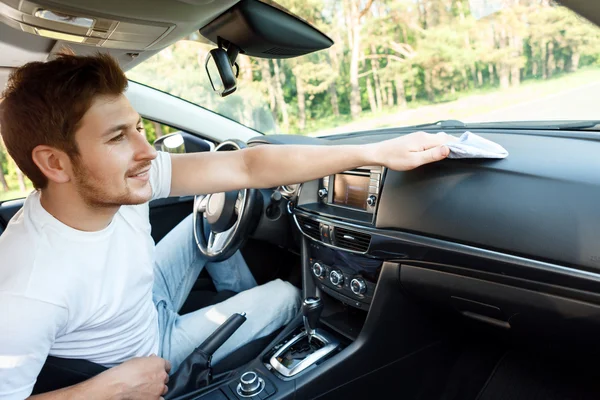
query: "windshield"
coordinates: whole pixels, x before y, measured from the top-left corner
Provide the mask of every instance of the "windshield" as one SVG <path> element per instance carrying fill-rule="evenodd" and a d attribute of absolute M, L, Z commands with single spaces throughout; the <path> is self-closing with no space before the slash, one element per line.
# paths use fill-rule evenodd
<path fill-rule="evenodd" d="M 131 79 L 190 101 L 265 134 L 280 133 L 322 135 L 426 123 L 446 119 L 458 119 L 464 122 L 555 120 L 598 120 L 597 104 L 600 81 L 600 29 L 571 11 L 548 0 L 383 0 L 355 1 L 313 0 L 279 0 L 280 4 L 312 24 L 333 39 L 335 44 L 329 49 L 297 58 L 273 60 L 239 56 L 238 88 L 232 95 L 222 98 L 213 93 L 204 66 L 206 53 L 216 46 L 203 43 L 199 35 L 193 35 L 176 43 L 126 73 Z"/>

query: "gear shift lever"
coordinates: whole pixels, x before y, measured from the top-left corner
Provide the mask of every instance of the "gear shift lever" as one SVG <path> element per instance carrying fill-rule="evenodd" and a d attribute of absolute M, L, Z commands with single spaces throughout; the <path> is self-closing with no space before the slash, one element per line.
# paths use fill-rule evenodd
<path fill-rule="evenodd" d="M 321 313 L 323 309 L 323 305 L 322 300 L 318 297 L 308 297 L 303 301 L 302 308 L 303 320 L 306 332 L 310 341 L 315 333 Z"/>
<path fill-rule="evenodd" d="M 291 377 L 314 365 L 337 349 L 340 343 L 336 338 L 325 330 L 317 329 L 321 313 L 323 309 L 323 302 L 321 298 L 317 297 L 308 297 L 303 300 L 302 308 L 303 320 L 305 331 L 300 331 L 277 347 L 275 352 L 271 357 L 269 363 L 275 370 L 285 377 Z"/>

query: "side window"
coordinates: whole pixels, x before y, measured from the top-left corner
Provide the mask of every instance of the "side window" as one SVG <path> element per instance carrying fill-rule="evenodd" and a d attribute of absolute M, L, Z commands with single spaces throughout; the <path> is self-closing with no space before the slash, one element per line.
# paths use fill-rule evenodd
<path fill-rule="evenodd" d="M 155 140 L 162 136 L 179 131 L 172 127 L 144 118 L 142 118 L 143 123 L 146 137 L 150 144 L 153 144 Z"/>
<path fill-rule="evenodd" d="M 31 182 L 19 169 L 14 161 L 9 155 L 5 148 L 0 135 L 0 202 L 10 200 L 26 197 L 33 189 L 33 186 Z"/>

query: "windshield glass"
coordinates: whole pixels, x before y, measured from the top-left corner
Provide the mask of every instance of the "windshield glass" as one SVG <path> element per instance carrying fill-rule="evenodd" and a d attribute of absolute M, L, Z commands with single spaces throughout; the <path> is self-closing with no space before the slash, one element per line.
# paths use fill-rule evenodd
<path fill-rule="evenodd" d="M 379 0 L 338 2 L 333 0 L 279 0 L 279 4 L 317 27 L 336 42 L 331 48 L 298 58 L 273 60 L 239 56 L 238 88 L 232 95 L 222 98 L 213 93 L 204 66 L 206 53 L 216 45 L 209 45 L 197 34 L 176 43 L 126 73 L 130 79 L 185 99 L 265 134 L 282 133 L 322 135 L 425 123 L 446 119 L 458 119 L 465 122 L 556 120 L 598 120 L 596 100 L 600 81 L 600 29 L 571 11 L 548 0 Z"/>

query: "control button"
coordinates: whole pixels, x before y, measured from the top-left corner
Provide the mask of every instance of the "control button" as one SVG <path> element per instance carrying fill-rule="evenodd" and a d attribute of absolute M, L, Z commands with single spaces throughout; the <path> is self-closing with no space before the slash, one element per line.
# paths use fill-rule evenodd
<path fill-rule="evenodd" d="M 274 394 L 275 393 L 275 389 L 273 385 L 267 380 L 265 386 L 265 391 L 269 396 Z"/>
<path fill-rule="evenodd" d="M 258 397 L 262 400 L 266 399 L 271 395 L 265 391 L 267 390 L 265 390 L 261 391 L 258 395 Z"/>
<path fill-rule="evenodd" d="M 372 207 L 375 206 L 377 198 L 375 195 L 372 195 L 368 197 L 366 202 L 368 203 L 366 204 Z"/>
<path fill-rule="evenodd" d="M 260 393 L 264 389 L 265 383 L 263 379 L 259 377 L 255 372 L 249 371 L 242 374 L 240 378 L 240 382 L 237 387 L 237 393 L 243 397 L 249 397 L 254 396 Z"/>
<path fill-rule="evenodd" d="M 328 193 L 328 190 L 326 188 L 322 188 L 318 190 L 318 194 L 319 198 L 323 199 L 323 198 L 327 197 Z"/>
<path fill-rule="evenodd" d="M 379 187 L 379 181 L 375 179 L 370 179 L 369 185 L 372 186 Z"/>
<path fill-rule="evenodd" d="M 365 294 L 367 290 L 367 286 L 365 281 L 361 278 L 353 278 L 350 284 L 352 292 L 356 295 L 363 295 Z"/>
<path fill-rule="evenodd" d="M 378 188 L 377 186 L 369 185 L 368 189 L 368 193 L 376 193 L 378 192 Z"/>
<path fill-rule="evenodd" d="M 334 285 L 338 286 L 342 286 L 344 282 L 344 277 L 342 272 L 338 270 L 332 270 L 329 276 L 330 282 Z"/>
<path fill-rule="evenodd" d="M 321 278 L 325 276 L 326 272 L 325 269 L 320 263 L 316 262 L 315 262 L 312 267 L 313 274 L 317 277 Z"/>

